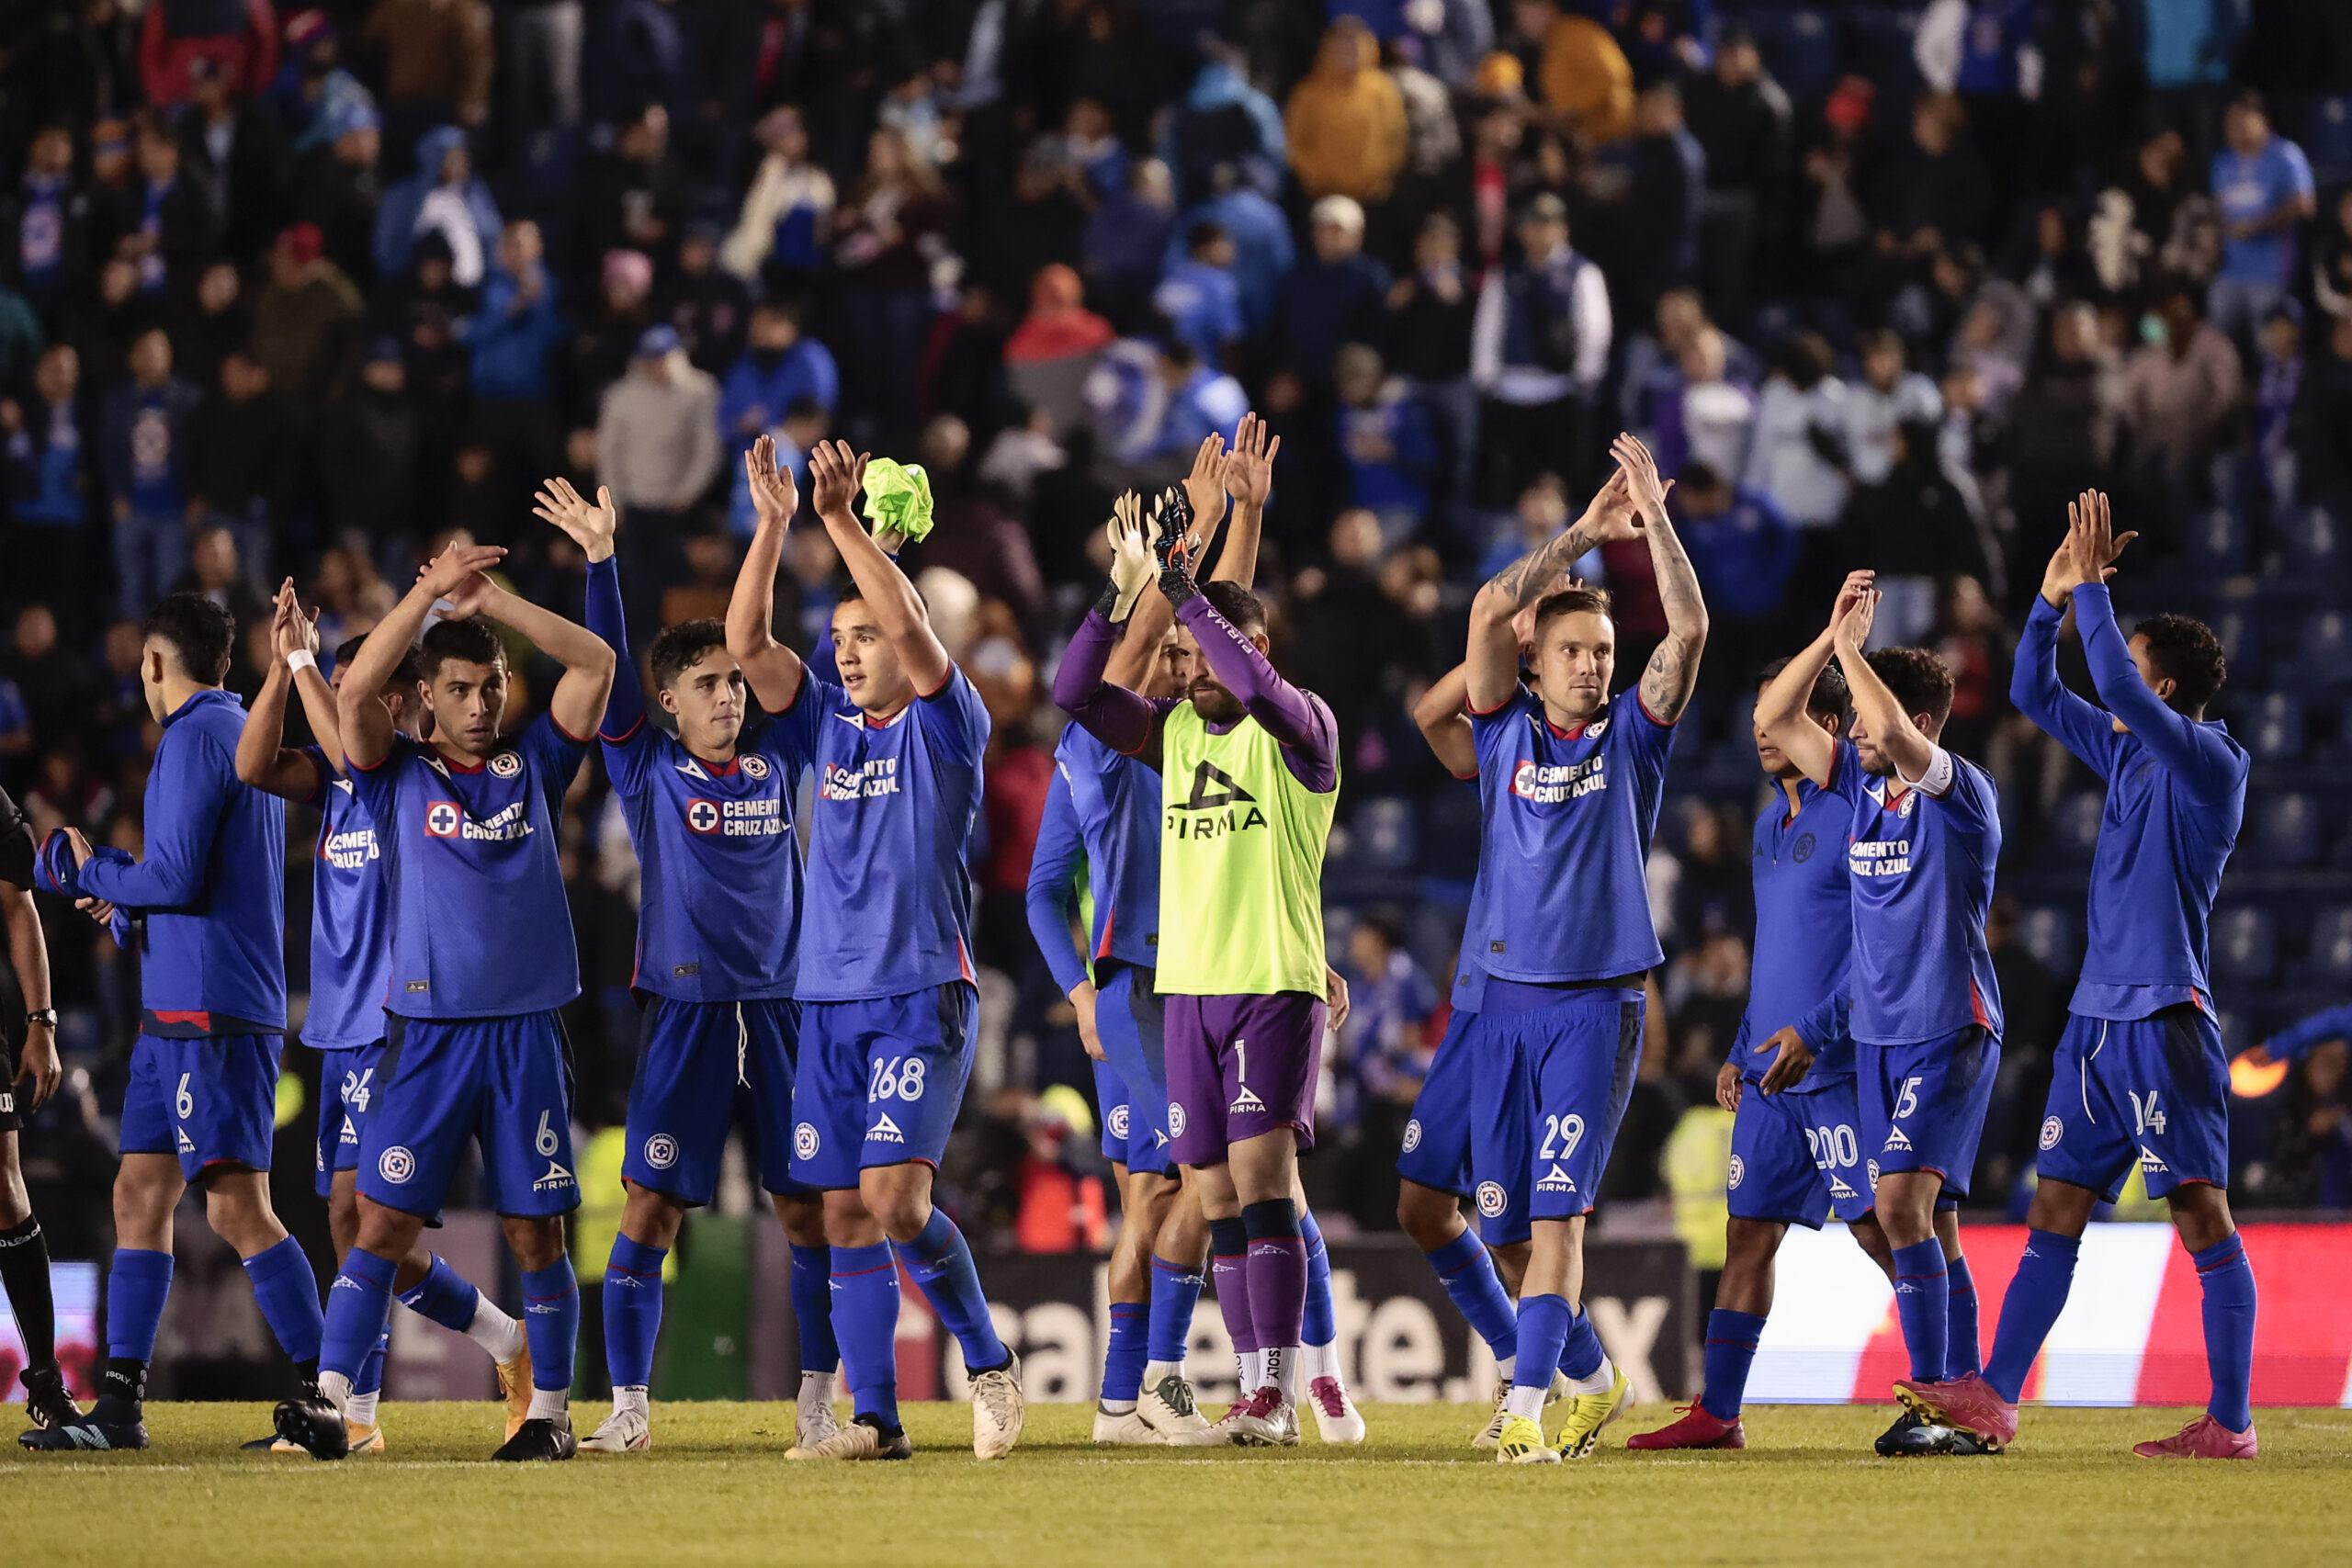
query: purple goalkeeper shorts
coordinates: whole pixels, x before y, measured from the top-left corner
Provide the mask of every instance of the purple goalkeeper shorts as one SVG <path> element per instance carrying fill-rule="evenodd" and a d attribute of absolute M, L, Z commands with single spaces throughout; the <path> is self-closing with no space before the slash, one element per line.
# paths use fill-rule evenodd
<path fill-rule="evenodd" d="M 1296 1132 L 1301 1147 L 1312 1146 L 1314 1099 L 1328 1012 L 1322 999 L 1304 993 L 1208 997 L 1169 995 L 1165 998 L 1165 1057 L 1170 1095 L 1169 1125 L 1171 1156 L 1180 1165 L 1222 1165 L 1231 1145 L 1286 1127 Z"/>

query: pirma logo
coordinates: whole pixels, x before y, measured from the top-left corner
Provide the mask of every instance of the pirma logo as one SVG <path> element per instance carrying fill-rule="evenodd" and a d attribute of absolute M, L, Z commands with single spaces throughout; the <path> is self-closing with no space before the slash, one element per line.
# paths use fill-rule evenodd
<path fill-rule="evenodd" d="M 2061 1141 L 2063 1134 L 2063 1122 L 2057 1116 L 2050 1116 L 2042 1124 L 2040 1135 L 2040 1148 L 2045 1151 L 2054 1148 Z"/>
<path fill-rule="evenodd" d="M 813 1158 L 820 1150 L 820 1138 L 817 1129 L 810 1123 L 804 1122 L 797 1124 L 795 1131 L 794 1152 L 797 1156 L 805 1160 Z"/>
<path fill-rule="evenodd" d="M 425 829 L 429 837 L 446 839 L 458 836 L 461 819 L 459 808 L 454 801 L 437 800 L 428 803 L 425 813 Z"/>
<path fill-rule="evenodd" d="M 1508 1198 L 1504 1189 L 1498 1182 L 1489 1180 L 1479 1183 L 1476 1190 L 1476 1202 L 1481 1215 L 1490 1219 L 1500 1217 L 1508 1204 Z"/>
<path fill-rule="evenodd" d="M 721 815 L 718 807 L 708 799 L 696 797 L 689 800 L 685 808 L 685 820 L 691 830 L 699 835 L 718 834 L 721 826 Z"/>
<path fill-rule="evenodd" d="M 511 779 L 518 775 L 523 767 L 518 753 L 509 750 L 501 752 L 489 761 L 488 770 L 492 775 L 502 779 Z"/>
<path fill-rule="evenodd" d="M 1422 1127 L 1417 1117 L 1409 1120 L 1404 1131 L 1401 1145 L 1402 1152 L 1408 1154 L 1414 1152 L 1419 1145 L 1422 1136 Z"/>
<path fill-rule="evenodd" d="M 410 1149 L 401 1145 L 394 1145 L 384 1150 L 379 1157 L 379 1173 L 384 1180 L 394 1185 L 404 1184 L 413 1176 L 415 1168 L 414 1156 Z"/>
<path fill-rule="evenodd" d="M 1744 1179 L 1745 1171 L 1744 1160 L 1741 1156 L 1735 1155 L 1730 1157 L 1727 1174 L 1727 1190 L 1736 1190 L 1741 1184 Z"/>
<path fill-rule="evenodd" d="M 665 1170 L 673 1168 L 678 1156 L 678 1146 L 673 1137 L 665 1134 L 657 1134 L 649 1138 L 645 1145 L 644 1154 L 647 1163 L 655 1169 Z"/>

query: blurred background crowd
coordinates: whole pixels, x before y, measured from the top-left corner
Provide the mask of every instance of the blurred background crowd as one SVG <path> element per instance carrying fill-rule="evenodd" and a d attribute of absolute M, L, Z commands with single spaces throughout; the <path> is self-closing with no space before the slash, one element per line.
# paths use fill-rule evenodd
<path fill-rule="evenodd" d="M 1959 682 L 1949 740 L 1997 774 L 2008 828 L 1993 942 L 2011 1021 L 1977 1201 L 2018 1209 L 2075 961 L 2100 794 L 2006 702 L 2014 633 L 2075 490 L 2104 486 L 2141 538 L 2118 584 L 2123 607 L 2207 616 L 2232 660 L 2221 710 L 2257 758 L 2248 816 L 2215 926 L 2217 998 L 2234 1050 L 2352 989 L 2352 651 L 2342 518 L 2352 517 L 2352 6 L 2296 0 L 61 0 L 7 8 L 0 37 L 0 778 L 42 828 L 70 821 L 134 851 L 153 727 L 138 695 L 136 615 L 174 586 L 219 598 L 250 633 L 231 684 L 256 686 L 270 589 L 292 576 L 330 646 L 374 623 L 425 556 L 457 534 L 503 545 L 518 590 L 577 613 L 581 562 L 526 507 L 548 473 L 613 489 L 635 630 L 721 609 L 752 519 L 738 454 L 768 433 L 792 465 L 822 435 L 926 465 L 941 523 L 909 563 L 996 718 L 977 877 L 986 1032 L 960 1151 L 944 1171 L 968 1226 L 1039 1251 L 1100 1239 L 1088 1079 L 1071 1019 L 1030 945 L 1020 900 L 1058 726 L 1046 676 L 1100 580 L 1099 527 L 1119 489 L 1172 481 L 1202 436 L 1257 409 L 1283 438 L 1261 572 L 1279 663 L 1337 710 L 1346 772 L 1326 906 L 1355 1011 L 1329 1061 L 1312 1184 L 1328 1223 L 1392 1224 L 1394 1148 L 1438 1033 L 1477 841 L 1476 799 L 1427 752 L 1408 707 L 1458 657 L 1476 584 L 1579 512 L 1621 427 L 1657 449 L 1714 620 L 1699 699 L 1681 727 L 1651 878 L 1669 961 L 1609 1196 L 1719 1206 L 1725 1124 L 1710 1091 L 1744 1001 L 1752 919 L 1744 841 L 1762 796 L 1747 721 L 1757 668 L 1812 635 L 1846 567 L 1879 570 L 1882 635 L 1938 649 Z M 26 1140 L 52 1235 L 104 1224 L 105 1134 L 137 1017 L 133 964 L 62 906 L 45 904 L 74 1088 Z M 574 789 L 564 845 L 588 989 L 569 1020 L 590 1127 L 617 1122 L 635 1051 L 633 855 L 597 769 Z M 2352 1206 L 2352 1099 L 2338 1043 L 2238 1110 L 2241 1206 Z M 1615 592 L 1626 669 L 1664 626 L 1640 546 L 1583 563 Z M 820 528 L 796 530 L 779 594 L 814 645 L 841 577 Z M 309 888 L 298 854 L 288 895 L 292 976 L 301 989 Z M 515 722 L 546 674 L 525 659 Z"/>

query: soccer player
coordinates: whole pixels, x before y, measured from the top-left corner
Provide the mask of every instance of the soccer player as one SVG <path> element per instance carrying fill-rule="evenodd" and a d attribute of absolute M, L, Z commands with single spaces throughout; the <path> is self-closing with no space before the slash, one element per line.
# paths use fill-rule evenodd
<path fill-rule="evenodd" d="M 2106 579 L 2132 535 L 2114 536 L 2108 497 L 2090 491 L 2071 506 L 2068 535 L 2050 561 L 2018 651 L 2011 694 L 2017 706 L 2109 783 L 2090 880 L 2087 948 L 2058 1054 L 2040 1137 L 2039 1180 L 2027 1218 L 2030 1232 L 1982 1374 L 1944 1384 L 1897 1384 L 1897 1393 L 1921 1417 L 1962 1427 L 1996 1450 L 2015 1438 L 2018 1399 L 2031 1366 L 2067 1298 L 2082 1235 L 2097 1202 L 2112 1200 L 2135 1162 L 2151 1195 L 2164 1197 L 2198 1271 L 2211 1394 L 2207 1410 L 2176 1434 L 2134 1447 L 2144 1458 L 2254 1459 L 2258 1449 L 2248 1398 L 2256 1308 L 2256 1281 L 2228 1208 L 2228 1066 L 2207 979 L 2210 914 L 2243 818 L 2249 754 L 2205 710 L 2225 678 L 2224 652 L 2211 629 L 2181 615 L 2144 619 L 2127 638 L 2116 619 Z M 2056 667 L 2056 640 L 2070 604 L 2101 709 L 2063 687 Z"/>
<path fill-rule="evenodd" d="M 933 1178 L 959 1108 L 976 1036 L 978 991 L 970 953 L 967 854 L 980 800 L 989 717 L 974 685 L 946 655 L 913 584 L 851 513 L 867 462 L 844 443 L 819 443 L 810 455 L 811 502 L 854 585 L 834 608 L 831 634 L 841 684 L 820 681 L 769 629 L 785 527 L 762 525 L 747 555 L 729 615 L 728 646 L 797 765 L 816 770 L 797 994 L 802 1005 L 791 1179 L 822 1194 L 835 1332 L 854 1406 L 854 1421 L 796 1456 L 823 1460 L 905 1460 L 912 1451 L 897 1410 L 894 1344 L 899 1303 L 894 1253 L 958 1342 L 972 1380 L 975 1455 L 1001 1459 L 1018 1440 L 1026 1413 L 1017 1358 L 997 1335 L 968 1245 L 954 1221 L 933 1202 Z"/>
<path fill-rule="evenodd" d="M 1056 680 L 1056 701 L 1112 749 L 1141 757 L 1162 775 L 1158 988 L 1165 998 L 1170 1150 L 1198 1183 L 1221 1310 L 1245 1371 L 1243 1398 L 1219 1425 L 1238 1444 L 1296 1444 L 1296 1394 L 1310 1258 L 1296 1195 L 1297 1152 L 1312 1144 L 1315 1086 L 1327 1021 L 1327 980 L 1320 895 L 1323 855 L 1340 780 L 1336 725 L 1327 705 L 1281 678 L 1268 660 L 1264 607 L 1238 582 L 1199 584 L 1182 497 L 1165 495 L 1150 527 L 1131 517 L 1116 530 L 1112 583 L 1070 643 Z M 1198 654 L 1185 662 L 1186 696 L 1156 701 L 1103 680 L 1113 643 L 1154 577 Z"/>
<path fill-rule="evenodd" d="M 579 994 L 578 959 L 558 856 L 562 799 L 584 759 L 613 681 L 614 650 L 583 627 L 519 599 L 484 574 L 505 554 L 502 547 L 454 545 L 436 557 L 350 660 L 336 696 L 338 730 L 355 794 L 372 824 L 392 900 L 389 1046 L 359 1145 L 357 1239 L 334 1281 L 320 1391 L 277 1407 L 278 1434 L 322 1460 L 349 1451 L 345 1416 L 361 1367 L 384 1330 L 398 1267 L 440 1209 L 469 1143 L 480 1144 L 486 1189 L 521 1270 L 533 1387 L 524 1421 L 492 1456 L 502 1461 L 569 1460 L 577 1449 L 568 1413 L 579 1316 L 579 1289 L 564 1248 L 563 1216 L 578 1205 L 565 1044 L 556 1010 Z M 527 639 L 564 667 L 546 710 L 510 746 L 501 735 L 509 684 L 506 654 L 492 621 Z M 401 735 L 379 694 L 413 650 L 432 728 L 429 742 Z"/>
<path fill-rule="evenodd" d="M 117 1243 L 107 1291 L 107 1363 L 97 1403 L 85 1417 L 23 1434 L 25 1447 L 50 1451 L 146 1448 L 142 1399 L 173 1270 L 173 1213 L 188 1184 L 201 1186 L 211 1228 L 239 1252 L 272 1333 L 312 1390 L 320 1359 L 321 1316 L 316 1275 L 271 1208 L 268 1185 L 278 1065 L 287 1021 L 283 952 L 285 826 L 283 803 L 239 783 L 232 761 L 244 715 L 240 700 L 222 689 L 236 628 L 230 615 L 200 593 L 169 594 L 150 612 L 143 627 L 139 677 L 149 711 L 162 728 L 144 797 L 144 858 L 95 852 L 78 829 L 62 829 L 44 849 L 44 880 L 61 894 L 143 916 L 141 1032 L 134 1043 L 120 1125 L 121 1162 L 113 1189 Z"/>
<path fill-rule="evenodd" d="M 21 1048 L 13 1031 L 0 1025 L 0 1280 L 27 1352 L 27 1367 L 18 1374 L 26 1393 L 28 1415 L 35 1430 L 62 1427 L 78 1418 L 54 1353 L 55 1313 L 46 1241 L 23 1182 L 17 1145 L 24 1112 L 44 1104 L 61 1079 L 45 942 L 31 893 L 35 878 L 34 840 L 17 805 L 0 789 L 0 923 L 6 927 L 8 955 L 26 1010 Z"/>
<path fill-rule="evenodd" d="M 587 558 L 586 625 L 616 649 L 615 685 L 598 737 L 642 870 L 635 987 L 647 1003 L 644 1034 L 630 1094 L 622 1177 L 628 1195 L 605 1279 L 603 1322 L 614 1412 L 582 1446 L 587 1452 L 638 1452 L 650 1446 L 650 1379 L 662 1308 L 662 1268 L 688 1209 L 707 1203 L 714 1191 L 738 1099 L 749 1100 L 759 1171 L 790 1243 L 790 1288 L 802 1364 L 796 1444 L 810 1448 L 837 1430 L 831 1402 L 837 1356 L 830 1317 L 830 1261 L 818 1195 L 789 1178 L 797 1016 L 791 998 L 800 931 L 801 867 L 791 812 L 801 764 L 748 705 L 745 679 L 719 620 L 692 620 L 663 629 L 650 649 L 655 701 L 675 721 L 675 734 L 652 726 L 628 642 L 615 548 L 617 517 L 606 491 L 591 506 L 566 479 L 554 479 L 537 495 L 537 513 L 578 541 Z M 795 484 L 763 435 L 744 457 L 760 526 L 781 536 L 798 502 Z"/>
<path fill-rule="evenodd" d="M 1830 625 L 1764 688 L 1754 720 L 1767 740 L 1815 785 L 1843 797 L 1851 808 L 1846 852 L 1851 897 L 1852 944 L 1844 1004 L 1856 1053 L 1857 1099 L 1877 1219 L 1892 1251 L 1897 1311 L 1916 1383 L 1936 1384 L 1976 1371 L 1976 1297 L 1960 1246 L 1957 1207 L 1967 1188 L 2000 1056 L 2001 1003 L 1984 932 L 2002 835 L 1996 786 L 1981 767 L 1953 755 L 1937 741 L 1951 707 L 1952 678 L 1932 651 L 1902 647 L 1864 654 L 1876 600 L 1873 574 L 1858 570 L 1841 587 Z M 1859 769 L 1839 766 L 1840 742 L 1807 716 L 1808 694 L 1834 655 L 1845 676 L 1855 712 L 1849 734 Z M 1882 1455 L 1976 1451 L 1974 1439 L 1908 1408 L 1876 1443 Z"/>
<path fill-rule="evenodd" d="M 1852 1053 L 1840 1002 L 1851 942 L 1851 894 L 1841 848 L 1853 810 L 1845 798 L 1807 780 L 1758 727 L 1756 737 L 1759 764 L 1778 787 L 1754 824 L 1751 859 L 1756 913 L 1749 1002 L 1717 1083 L 1717 1101 L 1736 1116 L 1725 1189 L 1728 1210 L 1725 1260 L 1704 1336 L 1704 1385 L 1699 1400 L 1667 1427 L 1629 1438 L 1629 1450 L 1745 1449 L 1742 1395 L 1773 1296 L 1775 1254 L 1791 1223 L 1815 1228 L 1832 1213 L 1883 1269 L 1891 1269 L 1887 1244 L 1871 1212 L 1870 1182 L 1861 1162 Z M 1835 739 L 1848 725 L 1845 680 L 1835 669 L 1823 669 L 1805 698 L 1806 720 Z M 1860 768 L 1851 743 L 1839 740 L 1832 769 L 1852 775 Z M 1781 660 L 1762 672 L 1767 686 L 1786 666 Z"/>
<path fill-rule="evenodd" d="M 1483 825 L 1480 872 L 1467 929 L 1483 943 L 1482 1050 L 1502 1053 L 1531 1121 L 1526 1148 L 1532 1243 L 1515 1323 L 1518 1362 L 1532 1374 L 1510 1388 L 1496 1450 L 1498 1462 L 1532 1463 L 1585 1458 L 1626 1399 L 1627 1379 L 1609 1360 L 1582 1303 L 1584 1229 L 1638 1066 L 1645 1010 L 1645 977 L 1663 961 L 1648 901 L 1645 867 L 1675 728 L 1690 694 L 1708 626 L 1697 578 L 1665 512 L 1666 491 L 1645 446 L 1624 434 L 1611 447 L 1624 478 L 1626 507 L 1606 507 L 1533 558 L 1490 579 L 1473 602 L 1465 689 L 1479 765 Z M 1541 698 L 1520 682 L 1521 640 L 1512 620 L 1574 550 L 1610 537 L 1646 541 L 1668 628 L 1635 687 L 1611 698 L 1616 643 L 1607 594 L 1580 587 L 1547 594 L 1535 604 L 1531 639 Z M 1553 1366 L 1570 1380 L 1569 1414 L 1549 1444 L 1540 1424 Z"/>
<path fill-rule="evenodd" d="M 316 1141 L 316 1185 L 327 1209 L 338 1263 L 349 1254 L 358 1232 L 356 1173 L 363 1130 L 378 1096 L 387 1047 L 385 1001 L 390 976 L 391 891 L 382 871 L 376 830 L 346 774 L 336 707 L 339 688 L 362 639 L 351 638 L 336 650 L 332 678 L 321 678 L 314 613 L 303 612 L 289 578 L 278 592 L 273 624 L 274 659 L 238 738 L 234 766 L 242 782 L 286 800 L 310 803 L 322 814 L 312 878 L 310 1000 L 301 1038 L 321 1055 L 321 1102 Z M 420 1242 L 400 1261 L 393 1290 L 402 1304 L 478 1343 L 494 1360 L 511 1436 L 527 1412 L 529 1369 L 527 1345 L 521 1325 Z M 363 1360 L 345 1410 L 352 1452 L 384 1451 L 378 1406 L 389 1335 Z M 379 694 L 395 729 L 413 740 L 423 714 L 413 660 L 403 660 Z M 283 745 L 289 693 L 299 695 L 315 743 L 293 750 Z M 299 1452 L 283 1438 L 265 1438 L 248 1446 Z"/>

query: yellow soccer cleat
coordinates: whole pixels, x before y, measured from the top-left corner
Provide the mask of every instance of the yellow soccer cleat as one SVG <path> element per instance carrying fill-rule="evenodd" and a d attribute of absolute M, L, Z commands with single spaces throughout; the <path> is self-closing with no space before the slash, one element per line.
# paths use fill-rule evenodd
<path fill-rule="evenodd" d="M 528 1416 L 532 1394 L 532 1363 L 526 1339 L 513 1360 L 495 1362 L 498 1385 L 505 1408 L 505 1439 L 511 1440 Z"/>
<path fill-rule="evenodd" d="M 1538 1421 L 1522 1416 L 1510 1416 L 1502 1423 L 1496 1447 L 1496 1459 L 1498 1463 L 1527 1464 L 1559 1463 L 1561 1457 L 1545 1440 Z"/>
<path fill-rule="evenodd" d="M 1628 1379 L 1613 1363 L 1610 1364 L 1611 1384 L 1604 1393 L 1571 1396 L 1568 1416 L 1559 1429 L 1556 1446 L 1559 1456 L 1566 1460 L 1582 1460 L 1594 1450 L 1600 1431 L 1622 1413 L 1628 1397 Z"/>
<path fill-rule="evenodd" d="M 349 1438 L 349 1454 L 355 1456 L 362 1454 L 381 1454 L 386 1451 L 387 1443 L 379 1426 L 347 1423 Z"/>

